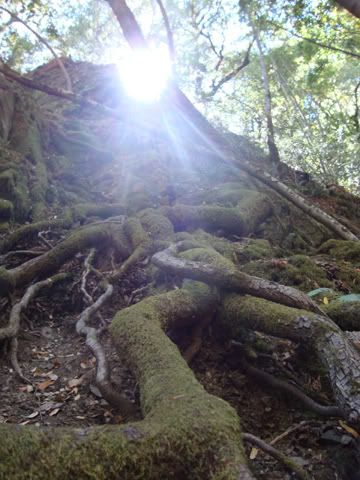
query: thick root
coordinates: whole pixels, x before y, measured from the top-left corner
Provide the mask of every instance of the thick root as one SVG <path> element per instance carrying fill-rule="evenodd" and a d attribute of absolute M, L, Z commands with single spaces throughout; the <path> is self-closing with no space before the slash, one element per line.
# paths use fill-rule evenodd
<path fill-rule="evenodd" d="M 0 444 L 0 478 L 24 479 L 28 478 L 47 479 L 87 479 L 91 476 L 100 480 L 123 479 L 137 479 L 182 478 L 224 480 L 253 480 L 252 476 L 247 467 L 241 443 L 241 430 L 237 414 L 226 402 L 207 393 L 197 381 L 176 347 L 163 332 L 164 328 L 192 322 L 215 307 L 217 297 L 207 286 L 191 283 L 186 288 L 149 298 L 118 313 L 113 322 L 111 330 L 115 342 L 122 356 L 126 358 L 139 383 L 142 410 L 145 416 L 144 420 L 119 427 L 103 427 L 87 429 L 53 429 L 45 430 L 28 427 L 23 428 L 0 425 L 0 433 L 8 439 Z"/>
<path fill-rule="evenodd" d="M 350 423 L 360 424 L 360 355 L 345 333 L 334 323 L 329 319 L 316 314 L 284 306 L 265 300 L 249 296 L 229 295 L 224 299 L 221 321 L 228 329 L 232 336 L 236 336 L 243 327 L 261 331 L 271 335 L 283 337 L 312 346 L 325 369 L 329 378 L 336 402 L 342 413 Z"/>

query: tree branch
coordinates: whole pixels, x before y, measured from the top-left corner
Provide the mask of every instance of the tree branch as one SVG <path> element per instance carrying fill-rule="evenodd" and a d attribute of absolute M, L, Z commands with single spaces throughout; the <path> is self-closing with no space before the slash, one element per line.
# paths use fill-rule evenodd
<path fill-rule="evenodd" d="M 355 58 L 360 58 L 360 54 L 359 54 L 346 50 L 326 44 L 323 43 L 308 37 L 305 37 L 299 34 L 289 30 L 286 28 L 270 20 L 266 20 L 267 22 L 275 27 L 287 32 L 288 33 L 293 36 L 323 48 L 338 52 L 351 56 Z"/>
<path fill-rule="evenodd" d="M 72 83 L 68 73 L 63 63 L 58 56 L 54 50 L 44 37 L 43 37 L 30 27 L 28 24 L 15 14 L 6 8 L 1 6 L 0 5 L 0 9 L 4 11 L 9 14 L 11 18 L 25 26 L 28 30 L 36 36 L 38 40 L 46 46 L 50 51 L 56 60 L 57 63 L 64 76 L 66 84 L 66 89 L 72 93 Z"/>
<path fill-rule="evenodd" d="M 167 35 L 167 40 L 170 59 L 172 63 L 175 61 L 176 54 L 174 40 L 172 31 L 167 13 L 163 3 L 162 0 L 156 0 L 157 3 L 160 9 L 163 19 Z"/>

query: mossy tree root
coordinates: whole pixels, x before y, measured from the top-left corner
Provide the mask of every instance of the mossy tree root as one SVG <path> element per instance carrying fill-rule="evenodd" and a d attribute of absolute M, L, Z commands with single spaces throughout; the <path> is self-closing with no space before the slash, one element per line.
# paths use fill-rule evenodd
<path fill-rule="evenodd" d="M 109 426 L 80 429 L 46 429 L 5 425 L 0 425 L 0 434 L 8 439 L 0 444 L 0 478 L 10 478 L 20 480 L 28 478 L 47 479 L 81 479 L 114 480 L 120 478 L 125 480 L 171 478 L 182 478 L 224 480 L 253 480 L 252 476 L 247 467 L 242 446 L 239 419 L 235 411 L 224 401 L 207 393 L 197 381 L 177 348 L 164 333 L 164 329 L 193 322 L 213 309 L 217 301 L 217 295 L 204 285 L 191 282 L 184 288 L 150 298 L 119 312 L 112 323 L 111 332 L 120 354 L 127 360 L 139 384 L 141 404 L 144 420 L 117 427 Z"/>
<path fill-rule="evenodd" d="M 272 209 L 270 204 L 266 196 L 256 192 L 252 197 L 252 202 L 244 201 L 240 203 L 237 207 L 227 207 L 208 205 L 195 206 L 183 205 L 177 205 L 170 207 L 162 207 L 160 210 L 162 214 L 169 218 L 176 230 L 185 230 L 189 228 L 203 228 L 210 231 L 222 229 L 225 233 L 246 236 L 255 231 L 257 226 L 270 216 Z"/>
<path fill-rule="evenodd" d="M 36 258 L 30 260 L 11 270 L 6 270 L 0 267 L 0 294 L 4 295 L 13 289 L 30 283 L 34 278 L 43 277 L 52 273 L 58 269 L 78 252 L 84 249 L 99 245 L 103 246 L 109 244 L 116 246 L 124 257 L 128 256 L 130 252 L 126 246 L 127 242 L 122 229 L 121 225 L 109 223 L 103 223 L 101 224 L 91 225 L 85 228 L 80 228 L 72 233 L 66 239 L 59 243 L 52 249 Z"/>
<path fill-rule="evenodd" d="M 322 313 L 319 307 L 305 294 L 297 289 L 241 272 L 234 264 L 210 247 L 206 248 L 202 247 L 196 248 L 187 241 L 183 241 L 171 246 L 165 250 L 157 253 L 152 258 L 153 263 L 158 267 L 169 272 L 188 278 L 195 280 L 199 280 L 211 285 L 216 285 L 220 288 L 253 295 L 285 305 L 317 312 Z M 180 258 L 177 254 L 188 247 L 191 248 L 183 253 Z"/>
<path fill-rule="evenodd" d="M 282 337 L 305 344 L 314 349 L 328 376 L 337 406 L 349 422 L 360 425 L 360 354 L 344 332 L 333 322 L 329 319 L 311 312 L 280 305 L 266 300 L 245 295 L 228 294 L 224 299 L 220 320 L 223 325 L 233 337 L 239 334 L 241 329 L 245 327 L 258 330 L 276 336 Z"/>

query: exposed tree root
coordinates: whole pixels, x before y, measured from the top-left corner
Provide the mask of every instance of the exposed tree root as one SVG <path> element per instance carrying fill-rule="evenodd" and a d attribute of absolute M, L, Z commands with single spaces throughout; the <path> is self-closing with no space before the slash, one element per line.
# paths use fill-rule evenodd
<path fill-rule="evenodd" d="M 76 325 L 76 329 L 79 334 L 86 337 L 86 344 L 95 356 L 97 363 L 95 381 L 103 397 L 111 406 L 115 407 L 124 418 L 127 419 L 134 416 L 136 412 L 135 406 L 115 389 L 111 383 L 109 366 L 107 362 L 105 352 L 101 344 L 98 339 L 99 329 L 88 326 L 88 322 L 93 315 L 98 312 L 101 307 L 106 303 L 113 293 L 113 286 L 103 279 L 105 291 L 95 302 L 90 294 L 86 291 L 86 281 L 89 274 L 92 269 L 92 263 L 95 253 L 95 249 L 91 249 L 89 254 L 85 260 L 85 271 L 82 276 L 81 286 L 81 290 L 87 303 L 89 306 L 82 312 Z"/>
<path fill-rule="evenodd" d="M 305 406 L 312 411 L 321 416 L 328 417 L 341 417 L 342 415 L 340 409 L 336 406 L 325 406 L 318 403 L 311 398 L 294 385 L 279 379 L 251 365 L 242 358 L 241 367 L 246 374 L 260 382 L 271 387 L 276 391 L 281 391 L 298 400 Z"/>
<path fill-rule="evenodd" d="M 303 469 L 293 460 L 272 446 L 261 439 L 253 435 L 248 433 L 243 433 L 243 440 L 257 446 L 262 450 L 283 464 L 286 468 L 295 473 L 297 478 L 301 480 L 311 480 L 311 476 Z"/>
<path fill-rule="evenodd" d="M 74 256 L 77 252 L 97 244 L 104 245 L 111 243 L 126 257 L 130 254 L 126 246 L 127 242 L 124 236 L 121 225 L 106 223 L 101 224 L 92 225 L 76 230 L 63 241 L 59 243 L 49 251 L 36 258 L 30 260 L 11 270 L 0 269 L 0 294 L 4 295 L 16 287 L 20 287 L 29 283 L 36 277 L 43 277 L 55 271 L 63 265 L 66 261 Z"/>
<path fill-rule="evenodd" d="M 110 329 L 120 354 L 126 359 L 138 382 L 140 390 L 141 408 L 145 417 L 143 421 L 122 426 L 71 430 L 63 429 L 15 428 L 5 424 L 0 425 L 0 433 L 7 436 L 7 442 L 0 442 L 0 477 L 24 479 L 32 477 L 40 480 L 50 478 L 54 479 L 87 478 L 95 472 L 98 479 L 129 479 L 140 478 L 155 479 L 172 477 L 176 478 L 244 480 L 254 479 L 247 467 L 241 443 L 241 432 L 238 418 L 234 410 L 225 402 L 207 393 L 197 381 L 176 347 L 163 333 L 164 329 L 192 323 L 213 309 L 217 301 L 217 295 L 206 286 L 191 282 L 185 288 L 149 298 L 118 313 Z"/>
<path fill-rule="evenodd" d="M 238 292 L 246 293 L 267 299 L 285 305 L 308 310 L 319 313 L 323 313 L 319 307 L 305 294 L 294 288 L 286 286 L 241 272 L 233 263 L 227 260 L 214 250 L 210 248 L 193 248 L 186 252 L 182 258 L 176 255 L 189 245 L 186 241 L 171 246 L 166 250 L 156 253 L 152 259 L 153 263 L 160 268 L 184 277 L 202 281 L 221 288 Z"/>
<path fill-rule="evenodd" d="M 26 309 L 31 299 L 43 288 L 52 286 L 55 283 L 60 281 L 64 279 L 68 276 L 66 273 L 61 273 L 54 276 L 43 281 L 38 282 L 30 286 L 26 291 L 24 295 L 20 301 L 13 306 L 11 310 L 9 322 L 7 326 L 0 329 L 0 341 L 14 337 L 17 335 L 19 329 L 21 317 L 21 312 Z"/>
<path fill-rule="evenodd" d="M 239 333 L 240 329 L 244 327 L 265 332 L 271 335 L 283 337 L 313 347 L 329 378 L 336 403 L 343 414 L 350 423 L 360 424 L 360 355 L 345 333 L 333 322 L 329 319 L 313 313 L 284 306 L 259 298 L 232 294 L 225 296 L 221 320 L 234 338 Z"/>

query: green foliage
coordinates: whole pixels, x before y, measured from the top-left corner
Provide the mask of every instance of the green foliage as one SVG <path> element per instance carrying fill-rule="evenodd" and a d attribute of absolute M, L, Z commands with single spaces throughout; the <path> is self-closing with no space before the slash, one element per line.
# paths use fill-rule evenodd
<path fill-rule="evenodd" d="M 360 133 L 359 120 L 360 86 L 355 96 L 355 90 L 360 81 L 359 59 L 343 52 L 326 48 L 326 46 L 360 54 L 359 20 L 327 0 L 275 0 L 234 2 L 230 0 L 188 0 L 181 2 L 167 0 L 165 4 L 175 39 L 177 81 L 210 119 L 236 133 L 249 137 L 260 146 L 266 149 L 267 129 L 264 111 L 264 97 L 258 53 L 253 44 L 250 56 L 250 64 L 235 75 L 235 71 L 243 61 L 247 50 L 252 41 L 252 35 L 243 7 L 251 9 L 253 20 L 260 33 L 270 82 L 273 120 L 276 140 L 282 161 L 313 174 L 322 182 L 339 182 L 356 191 L 359 186 L 359 147 Z M 83 0 L 79 2 L 65 2 L 42 0 L 2 0 L 1 4 L 16 14 L 49 42 L 59 55 L 71 56 L 75 60 L 83 60 L 104 63 L 114 62 L 127 47 L 109 6 L 102 0 Z M 0 55 L 9 65 L 22 70 L 31 69 L 51 59 L 50 51 L 30 32 L 3 12 L 0 18 Z M 130 5 L 150 42 L 154 44 L 166 43 L 166 33 L 161 15 L 156 3 L 134 0 Z"/>

